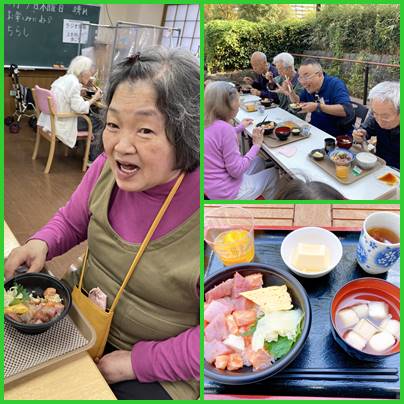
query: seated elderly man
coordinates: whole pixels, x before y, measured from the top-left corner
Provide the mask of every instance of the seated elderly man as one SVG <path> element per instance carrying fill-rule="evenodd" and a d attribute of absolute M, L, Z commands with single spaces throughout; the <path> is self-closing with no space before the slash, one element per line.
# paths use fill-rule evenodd
<path fill-rule="evenodd" d="M 378 84 L 369 92 L 369 98 L 370 112 L 365 121 L 362 123 L 361 128 L 353 132 L 354 141 L 361 142 L 373 136 L 377 137 L 376 151 L 376 155 L 385 160 L 388 165 L 398 168 L 400 168 L 400 82 L 390 82 L 386 81 Z"/>
<path fill-rule="evenodd" d="M 324 73 L 320 64 L 315 59 L 305 59 L 298 70 L 299 76 L 298 80 L 305 89 L 299 96 L 294 90 L 288 94 L 293 103 L 300 103 L 302 108 L 302 112 L 311 113 L 311 124 L 333 136 L 348 134 L 352 134 L 355 117 L 348 90 L 344 82 L 336 77 L 330 76 Z"/>
<path fill-rule="evenodd" d="M 290 54 L 285 52 L 274 56 L 273 63 L 280 74 L 276 77 L 273 77 L 269 71 L 266 75 L 268 82 L 268 89 L 271 93 L 271 97 L 275 102 L 279 104 L 279 107 L 288 110 L 290 102 L 288 94 L 293 90 L 296 94 L 300 96 L 304 89 L 298 80 L 298 74 L 294 66 L 294 57 Z M 275 90 L 273 90 L 273 84 L 275 84 Z"/>
<path fill-rule="evenodd" d="M 254 52 L 251 57 L 250 62 L 253 70 L 256 74 L 256 78 L 255 80 L 250 77 L 246 77 L 242 80 L 247 84 L 252 85 L 251 94 L 259 96 L 263 98 L 271 98 L 270 92 L 268 90 L 268 81 L 265 74 L 269 73 L 273 77 L 278 76 L 278 71 L 274 66 L 267 62 L 267 56 L 262 52 Z M 276 85 L 272 88 L 275 89 Z"/>

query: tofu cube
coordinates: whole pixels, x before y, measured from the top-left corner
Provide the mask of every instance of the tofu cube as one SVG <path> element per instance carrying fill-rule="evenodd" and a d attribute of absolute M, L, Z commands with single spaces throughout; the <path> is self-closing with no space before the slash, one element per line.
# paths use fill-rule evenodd
<path fill-rule="evenodd" d="M 366 347 L 367 341 L 355 332 L 354 331 L 350 331 L 346 334 L 345 339 L 345 341 L 351 346 L 361 351 Z"/>
<path fill-rule="evenodd" d="M 378 320 L 382 320 L 388 317 L 389 311 L 388 306 L 385 302 L 371 301 L 369 303 L 369 316 L 373 319 Z"/>
<path fill-rule="evenodd" d="M 352 308 L 358 316 L 360 318 L 366 318 L 368 315 L 369 309 L 368 304 L 364 303 L 352 307 Z"/>
<path fill-rule="evenodd" d="M 237 336 L 233 334 L 230 334 L 223 342 L 224 344 L 235 351 L 236 351 L 240 352 L 244 350 L 245 346 L 244 339 L 242 336 Z"/>
<path fill-rule="evenodd" d="M 322 244 L 312 244 L 298 243 L 297 247 L 293 255 L 292 260 L 293 265 L 299 270 L 305 272 L 320 272 L 328 268 L 330 264 L 330 255 L 328 250 L 326 246 Z"/>
<path fill-rule="evenodd" d="M 381 329 L 388 332 L 393 335 L 396 339 L 400 339 L 400 322 L 396 320 L 388 318 L 383 321 L 380 326 Z"/>
<path fill-rule="evenodd" d="M 350 309 L 344 309 L 338 312 L 337 315 L 340 320 L 341 321 L 344 328 L 347 328 L 352 327 L 358 323 L 359 322 L 359 318 L 357 314 L 353 310 L 349 308 Z"/>
<path fill-rule="evenodd" d="M 366 319 L 361 319 L 355 326 L 352 330 L 362 337 L 367 341 L 369 341 L 372 336 L 378 332 L 378 329 L 370 322 Z"/>
<path fill-rule="evenodd" d="M 376 334 L 370 339 L 369 343 L 369 347 L 373 350 L 377 352 L 383 352 L 387 350 L 392 347 L 395 343 L 396 341 L 393 335 L 386 331 L 383 331 Z"/>

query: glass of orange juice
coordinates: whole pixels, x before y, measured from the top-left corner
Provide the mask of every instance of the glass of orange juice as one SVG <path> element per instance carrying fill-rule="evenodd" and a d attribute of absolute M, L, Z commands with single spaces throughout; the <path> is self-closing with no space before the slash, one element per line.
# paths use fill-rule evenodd
<path fill-rule="evenodd" d="M 350 169 L 351 163 L 349 162 L 344 163 L 336 162 L 335 161 L 336 169 L 336 176 L 341 179 L 347 179 L 349 176 Z"/>
<path fill-rule="evenodd" d="M 250 262 L 253 260 L 255 254 L 254 243 L 254 219 L 248 210 L 237 206 L 226 206 L 210 210 L 205 215 L 205 240 L 210 246 L 225 266 Z"/>

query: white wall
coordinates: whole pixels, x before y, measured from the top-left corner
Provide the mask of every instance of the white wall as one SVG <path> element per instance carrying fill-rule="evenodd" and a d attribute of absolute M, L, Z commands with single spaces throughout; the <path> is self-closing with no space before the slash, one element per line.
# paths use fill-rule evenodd
<path fill-rule="evenodd" d="M 113 24 L 119 21 L 132 22 L 161 26 L 163 17 L 164 8 L 164 4 L 104 4 L 101 5 L 100 20 L 100 24 L 105 25 L 110 25 L 111 21 L 108 17 L 106 7 L 108 12 Z"/>

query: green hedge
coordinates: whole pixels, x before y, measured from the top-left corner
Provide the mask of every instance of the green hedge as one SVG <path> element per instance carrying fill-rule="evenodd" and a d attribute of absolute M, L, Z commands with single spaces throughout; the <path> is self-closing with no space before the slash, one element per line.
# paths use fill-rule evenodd
<path fill-rule="evenodd" d="M 366 52 L 372 54 L 382 54 L 399 55 L 399 49 L 400 14 L 398 5 L 374 5 L 364 7 L 355 5 L 330 5 L 325 8 L 323 12 L 319 13 L 312 35 L 312 47 L 317 46 L 317 49 L 325 50 L 330 49 L 336 54 L 355 52 L 355 53 Z"/>
<path fill-rule="evenodd" d="M 256 23 L 243 20 L 228 21 L 224 20 L 215 20 L 206 24 L 205 29 L 205 63 L 209 72 L 213 72 L 233 70 L 240 70 L 248 68 L 250 63 L 249 61 L 251 54 L 255 51 L 262 51 L 270 58 L 281 52 L 287 50 L 292 53 L 297 53 L 309 47 L 311 43 L 310 39 L 311 23 L 300 21 L 286 21 L 281 24 L 267 23 Z"/>
<path fill-rule="evenodd" d="M 258 23 L 241 20 L 216 20 L 208 22 L 205 26 L 205 62 L 208 73 L 245 69 L 249 67 L 249 57 L 256 50 L 262 51 L 267 54 L 269 60 L 278 53 L 285 51 L 292 53 L 301 53 L 310 49 L 331 51 L 336 58 L 345 53 L 361 53 L 399 55 L 399 5 L 378 5 L 367 6 L 353 5 L 329 5 L 320 12 L 317 18 L 301 20 L 288 20 L 275 23 Z"/>

